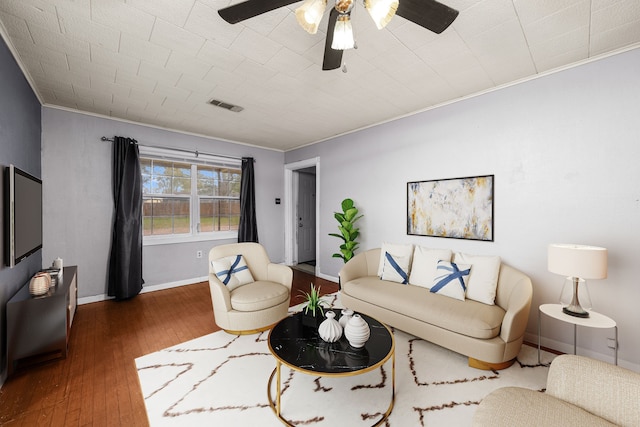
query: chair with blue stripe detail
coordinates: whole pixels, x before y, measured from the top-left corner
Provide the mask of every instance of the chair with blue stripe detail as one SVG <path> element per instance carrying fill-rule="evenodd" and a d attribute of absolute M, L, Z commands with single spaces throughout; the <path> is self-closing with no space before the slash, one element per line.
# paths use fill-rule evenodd
<path fill-rule="evenodd" d="M 213 247 L 209 254 L 209 282 L 215 322 L 220 328 L 231 334 L 238 335 L 258 333 L 269 329 L 286 316 L 289 307 L 293 273 L 290 267 L 284 265 L 272 263 L 264 247 L 257 243 L 235 243 Z M 232 256 L 242 255 L 254 281 L 237 287 L 230 290 L 216 273 L 213 267 L 213 261 Z"/>

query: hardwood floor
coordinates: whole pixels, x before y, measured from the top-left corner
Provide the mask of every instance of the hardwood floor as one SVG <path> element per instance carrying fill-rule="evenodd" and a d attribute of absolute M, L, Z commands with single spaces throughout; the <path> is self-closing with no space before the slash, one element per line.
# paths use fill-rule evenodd
<path fill-rule="evenodd" d="M 143 398 L 140 391 L 134 358 L 220 330 L 214 323 L 208 283 L 202 283 L 142 294 L 128 301 L 119 302 L 107 301 L 79 306 L 72 327 L 67 358 L 48 362 L 39 365 L 20 367 L 5 383 L 0 390 L 0 426 L 148 426 Z M 294 269 L 291 306 L 300 303 L 299 290 L 308 292 L 311 282 L 320 287 L 323 294 L 338 291 L 337 284 Z"/>

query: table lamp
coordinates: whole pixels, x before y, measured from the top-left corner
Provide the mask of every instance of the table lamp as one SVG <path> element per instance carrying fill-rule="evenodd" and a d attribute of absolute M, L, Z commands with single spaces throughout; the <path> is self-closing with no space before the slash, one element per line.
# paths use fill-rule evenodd
<path fill-rule="evenodd" d="M 587 318 L 590 314 L 581 305 L 579 298 L 579 288 L 584 288 L 582 293 L 588 299 L 588 292 L 586 286 L 586 279 L 603 279 L 607 277 L 607 249 L 593 246 L 569 244 L 550 244 L 548 248 L 548 270 L 553 273 L 567 276 L 569 288 L 561 292 L 561 302 L 564 306 L 563 312 L 572 316 Z M 567 292 L 570 296 L 567 301 L 563 297 Z M 565 281 L 565 288 L 568 283 Z"/>

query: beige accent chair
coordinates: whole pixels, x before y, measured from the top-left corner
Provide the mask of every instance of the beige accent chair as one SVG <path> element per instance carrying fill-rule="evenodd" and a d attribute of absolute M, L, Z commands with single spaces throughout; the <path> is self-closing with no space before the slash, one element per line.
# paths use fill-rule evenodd
<path fill-rule="evenodd" d="M 237 335 L 242 334 L 250 334 L 267 330 L 286 316 L 289 307 L 293 273 L 290 267 L 283 265 L 271 263 L 263 246 L 257 243 L 237 243 L 217 246 L 211 249 L 209 255 L 209 283 L 215 321 L 217 325 L 228 333 Z M 239 254 L 243 255 L 248 268 L 255 281 L 238 287 L 231 291 L 216 277 L 211 261 Z"/>
<path fill-rule="evenodd" d="M 581 356 L 569 355 L 561 355 L 554 359 L 549 370 L 546 392 L 516 387 L 506 387 L 495 390 L 482 400 L 474 415 L 473 426 L 508 427 L 543 426 L 547 427 L 588 426 L 640 426 L 640 374 L 611 364 Z"/>

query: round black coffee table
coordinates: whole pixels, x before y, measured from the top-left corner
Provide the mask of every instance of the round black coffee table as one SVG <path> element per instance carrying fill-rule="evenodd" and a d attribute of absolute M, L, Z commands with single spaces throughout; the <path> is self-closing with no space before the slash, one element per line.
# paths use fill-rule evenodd
<path fill-rule="evenodd" d="M 392 391 L 391 400 L 388 408 L 381 418 L 373 426 L 381 425 L 388 417 L 393 409 L 395 396 L 395 346 L 393 334 L 388 327 L 370 316 L 360 314 L 369 325 L 371 334 L 369 339 L 362 348 L 356 349 L 350 346 L 343 334 L 339 341 L 332 343 L 326 343 L 319 336 L 316 328 L 312 328 L 302 325 L 302 313 L 298 313 L 285 318 L 273 327 L 269 334 L 268 341 L 269 348 L 276 360 L 276 367 L 270 376 L 267 391 L 270 406 L 276 415 L 284 424 L 292 426 L 281 414 L 281 369 L 283 365 L 300 372 L 312 375 L 337 377 L 358 375 L 377 369 L 392 358 Z M 275 402 L 272 396 L 271 390 L 274 376 L 276 380 L 276 391 Z M 335 310 L 337 319 L 340 315 L 339 310 Z"/>

